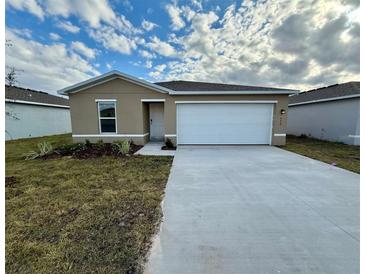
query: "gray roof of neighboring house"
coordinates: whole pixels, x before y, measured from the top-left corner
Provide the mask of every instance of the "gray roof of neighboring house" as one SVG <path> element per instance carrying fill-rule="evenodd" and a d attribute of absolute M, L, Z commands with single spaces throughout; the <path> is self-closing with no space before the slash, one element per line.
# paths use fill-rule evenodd
<path fill-rule="evenodd" d="M 341 97 L 354 96 L 352 97 L 360 96 L 360 82 L 354 81 L 341 84 L 337 84 L 329 86 L 302 92 L 298 94 L 289 96 L 289 105 L 294 104 L 308 103 L 310 102 L 332 100 L 337 99 L 335 98 L 341 99 Z"/>
<path fill-rule="evenodd" d="M 239 85 L 233 84 L 211 83 L 206 82 L 186 81 L 170 81 L 166 82 L 158 82 L 154 83 L 154 84 L 176 91 L 204 91 L 208 92 L 213 91 L 280 91 L 293 91 L 288 89 L 277 88 L 265 87 L 255 86 Z"/>
<path fill-rule="evenodd" d="M 24 101 L 32 103 L 46 104 L 55 105 L 65 106 L 69 106 L 69 102 L 68 99 L 62 97 L 49 94 L 45 92 L 28 89 L 23 88 L 14 86 L 10 86 L 6 85 L 5 88 L 5 99 L 9 100 L 20 101 Z"/>

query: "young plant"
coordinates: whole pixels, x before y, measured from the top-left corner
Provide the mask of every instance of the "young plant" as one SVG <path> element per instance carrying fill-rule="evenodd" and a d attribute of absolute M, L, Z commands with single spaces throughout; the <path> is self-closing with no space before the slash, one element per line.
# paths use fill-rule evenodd
<path fill-rule="evenodd" d="M 129 153 L 130 149 L 131 142 L 127 140 L 121 140 L 123 141 L 119 141 L 114 143 L 118 151 L 118 153 L 119 153 L 123 155 L 127 155 Z"/>
<path fill-rule="evenodd" d="M 174 144 L 172 142 L 168 137 L 165 142 L 165 146 L 168 148 L 174 148 Z"/>
<path fill-rule="evenodd" d="M 85 146 L 87 147 L 91 147 L 92 145 L 90 141 L 91 140 L 86 139 L 85 142 Z"/>
<path fill-rule="evenodd" d="M 73 155 L 73 154 L 87 149 L 87 144 L 81 143 L 73 143 L 69 144 L 65 144 L 58 147 L 54 150 L 57 153 L 64 156 L 69 155 Z"/>
<path fill-rule="evenodd" d="M 32 160 L 38 158 L 43 157 L 52 153 L 53 152 L 53 148 L 51 144 L 48 142 L 45 141 L 43 142 L 38 143 L 38 150 L 36 151 L 31 151 L 27 153 L 24 155 L 26 160 Z"/>

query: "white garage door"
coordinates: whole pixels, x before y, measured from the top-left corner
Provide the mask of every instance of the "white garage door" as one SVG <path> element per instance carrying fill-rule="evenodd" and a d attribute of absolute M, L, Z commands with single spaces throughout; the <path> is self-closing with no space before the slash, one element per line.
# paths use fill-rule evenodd
<path fill-rule="evenodd" d="M 178 144 L 271 144 L 272 124 L 273 104 L 253 103 L 177 103 L 177 140 Z"/>

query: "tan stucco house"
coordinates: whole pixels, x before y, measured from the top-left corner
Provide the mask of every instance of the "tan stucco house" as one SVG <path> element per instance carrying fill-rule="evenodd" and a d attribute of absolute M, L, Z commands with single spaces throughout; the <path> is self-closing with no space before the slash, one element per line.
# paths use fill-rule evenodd
<path fill-rule="evenodd" d="M 110 142 L 122 139 L 128 139 L 137 144 L 144 144 L 150 141 L 161 141 L 169 138 L 176 144 L 255 144 L 284 145 L 286 138 L 288 95 L 298 92 L 294 90 L 263 87 L 185 81 L 176 81 L 152 83 L 127 75 L 118 71 L 112 71 L 91 79 L 60 90 L 60 94 L 69 96 L 73 141 L 78 142 L 87 140 Z"/>

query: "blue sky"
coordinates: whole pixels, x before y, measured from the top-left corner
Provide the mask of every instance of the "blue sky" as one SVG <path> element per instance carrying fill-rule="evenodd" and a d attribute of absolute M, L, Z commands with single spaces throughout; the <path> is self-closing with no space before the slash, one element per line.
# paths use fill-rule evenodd
<path fill-rule="evenodd" d="M 18 85 L 54 93 L 64 87 L 114 69 L 151 81 L 157 81 L 177 79 L 285 87 L 304 89 L 359 79 L 359 2 L 355 0 L 245 1 L 222 1 L 192 0 L 180 1 L 78 0 L 6 0 L 6 37 L 12 45 L 6 47 L 6 67 L 18 69 Z"/>

